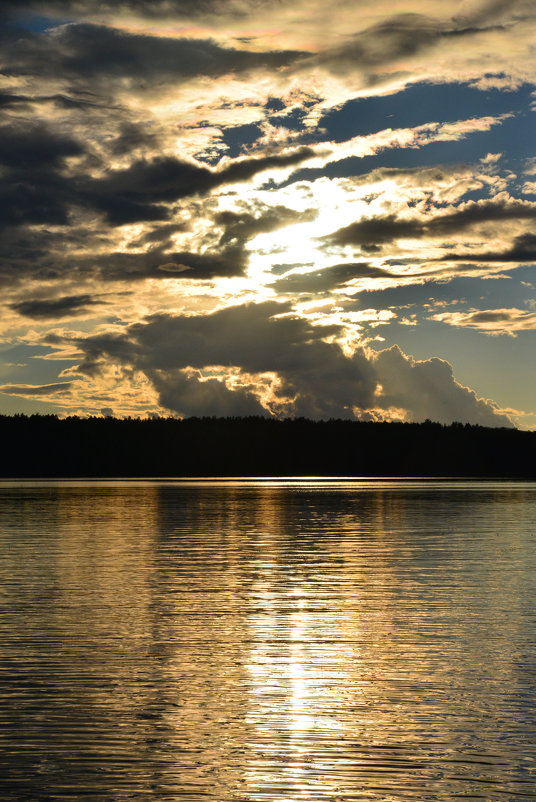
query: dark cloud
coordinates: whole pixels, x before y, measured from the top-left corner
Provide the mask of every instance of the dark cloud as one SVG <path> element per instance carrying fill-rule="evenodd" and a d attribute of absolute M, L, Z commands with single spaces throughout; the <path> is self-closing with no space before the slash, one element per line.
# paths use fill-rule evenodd
<path fill-rule="evenodd" d="M 224 230 L 219 241 L 219 246 L 227 246 L 231 244 L 245 243 L 259 234 L 272 232 L 288 225 L 310 221 L 317 215 L 317 211 L 313 209 L 299 212 L 280 205 L 271 207 L 259 206 L 255 209 L 259 214 L 254 214 L 250 212 L 235 212 L 225 211 L 217 213 L 213 218 L 216 225 L 222 226 Z"/>
<path fill-rule="evenodd" d="M 267 10 L 274 7 L 280 9 L 293 4 L 288 0 L 28 0 L 24 4 L 25 8 L 35 13 L 63 15 L 99 15 L 123 13 L 136 13 L 146 17 L 161 17 L 166 18 L 185 15 L 189 17 L 201 16 L 209 14 L 241 16 L 251 11 Z M 480 3 L 477 10 L 459 16 L 458 21 L 461 26 L 479 26 L 501 19 L 505 13 L 510 12 L 519 4 L 514 0 L 489 0 L 489 2 Z M 10 12 L 14 15 L 21 12 L 21 4 L 16 0 L 3 0 L 4 13 Z"/>
<path fill-rule="evenodd" d="M 466 320 L 471 323 L 490 323 L 513 320 L 515 317 L 511 312 L 500 310 L 502 311 L 496 311 L 489 310 L 485 311 L 480 311 L 466 316 Z"/>
<path fill-rule="evenodd" d="M 193 280 L 206 280 L 221 277 L 230 277 L 242 275 L 247 263 L 247 255 L 242 247 L 229 247 L 216 252 L 197 253 L 188 251 L 164 252 L 159 246 L 144 253 L 131 253 L 119 252 L 104 254 L 96 258 L 83 256 L 72 262 L 81 272 L 97 274 L 103 280 L 123 280 L 127 281 L 151 278 L 161 279 L 178 278 Z"/>
<path fill-rule="evenodd" d="M 171 215 L 170 203 L 188 196 L 204 194 L 224 184 L 246 180 L 264 169 L 296 165 L 312 154 L 306 149 L 296 149 L 289 153 L 244 159 L 216 171 L 177 159 L 160 158 L 134 161 L 127 169 L 106 172 L 97 180 L 85 171 L 82 164 L 67 174 L 64 168 L 69 157 L 85 155 L 85 147 L 71 137 L 51 130 L 43 124 L 27 124 L 11 119 L 10 123 L 0 127 L 0 163 L 7 168 L 0 189 L 0 201 L 3 211 L 0 227 L 4 231 L 16 226 L 68 226 L 76 209 L 101 214 L 113 226 L 145 222 L 167 221 Z M 288 62 L 292 55 L 229 50 L 207 40 L 168 39 L 164 37 L 136 36 L 100 25 L 73 24 L 54 29 L 42 35 L 18 34 L 11 49 L 7 43 L 1 55 L 6 72 L 74 80 L 78 74 L 85 85 L 96 91 L 95 80 L 102 77 L 104 92 L 113 76 L 135 82 L 138 89 L 144 82 L 167 80 L 174 75 L 186 77 L 196 74 L 214 75 L 251 69 L 263 65 L 274 67 Z M 127 119 L 124 112 L 117 110 L 114 118 L 108 116 L 108 124 L 117 132 L 115 137 L 104 136 L 100 142 L 112 156 L 127 155 L 139 149 L 155 150 L 159 142 L 154 132 Z M 49 101 L 63 108 L 73 110 L 103 105 L 97 95 L 76 90 L 76 80 L 69 94 L 54 94 L 35 97 L 4 93 L 0 99 L 5 107 Z M 8 261 L 17 261 L 17 254 L 6 252 Z M 215 274 L 216 268 L 204 272 Z"/>
<path fill-rule="evenodd" d="M 390 272 L 364 263 L 350 263 L 331 266 L 323 269 L 304 273 L 293 273 L 282 278 L 269 285 L 278 292 L 287 293 L 306 293 L 327 292 L 354 279 L 394 277 Z"/>
<path fill-rule="evenodd" d="M 157 270 L 172 273 L 184 274 L 183 277 L 187 279 L 207 279 L 219 277 L 229 277 L 242 275 L 246 266 L 247 257 L 241 248 L 230 247 L 219 252 L 210 252 L 201 254 L 190 252 L 177 252 L 166 255 L 166 261 L 157 265 Z"/>
<path fill-rule="evenodd" d="M 133 197 L 134 193 L 115 194 L 98 191 L 80 186 L 80 191 L 72 193 L 71 204 L 84 206 L 90 210 L 99 212 L 106 218 L 106 222 L 112 226 L 119 226 L 143 222 L 159 222 L 169 220 L 172 214 L 172 210 L 162 203 L 155 203 L 149 198 L 145 200 L 140 192 L 138 198 Z M 87 185 L 92 186 L 90 180 Z"/>
<path fill-rule="evenodd" d="M 80 143 L 70 137 L 55 133 L 42 124 L 30 124 L 16 121 L 0 127 L 0 163 L 4 168 L 0 190 L 0 206 L 2 210 L 0 229 L 26 224 L 66 225 L 69 220 L 70 202 L 72 198 L 71 180 L 64 176 L 66 158 L 84 155 L 84 149 Z"/>
<path fill-rule="evenodd" d="M 175 366 L 201 368 L 211 364 L 228 365 L 237 365 L 252 373 L 267 371 L 269 365 L 274 369 L 290 373 L 294 370 L 315 366 L 310 354 L 311 342 L 316 341 L 315 346 L 321 351 L 325 349 L 334 355 L 340 352 L 321 340 L 318 329 L 314 328 L 309 321 L 291 314 L 291 305 L 274 302 L 260 303 L 229 307 L 209 315 L 184 317 L 161 315 L 148 318 L 146 322 L 133 325 L 129 330 L 132 341 L 149 348 L 157 360 L 155 367 Z M 338 326 L 322 327 L 322 335 L 326 337 L 340 331 Z"/>
<path fill-rule="evenodd" d="M 73 227 L 57 233 L 32 231 L 24 228 L 6 230 L 0 248 L 0 281 L 10 284 L 32 278 L 50 281 L 69 276 L 70 278 L 95 276 L 105 281 L 155 279 L 209 280 L 220 277 L 243 276 L 248 264 L 249 252 L 246 247 L 248 240 L 260 233 L 272 231 L 282 226 L 311 219 L 312 211 L 296 212 L 283 206 L 269 207 L 259 204 L 252 207 L 255 213 L 218 212 L 214 218 L 214 231 L 207 249 L 202 253 L 186 250 L 177 250 L 173 242 L 173 235 L 183 233 L 190 227 L 186 224 L 172 223 L 156 226 L 131 244 L 136 248 L 145 248 L 140 252 L 120 251 L 93 253 L 85 232 Z M 39 301 L 37 307 L 32 300 L 17 305 L 17 311 L 26 314 L 43 314 L 56 308 L 62 314 L 63 302 Z M 70 307 L 70 296 L 65 302 L 66 307 Z"/>
<path fill-rule="evenodd" d="M 263 207 L 240 214 L 222 213 L 215 221 L 217 228 L 224 228 L 219 242 L 203 254 L 176 249 L 170 236 L 186 229 L 183 223 L 167 223 L 175 211 L 171 204 L 188 196 L 203 195 L 221 186 L 245 180 L 267 169 L 296 164 L 312 155 L 310 148 L 297 148 L 286 152 L 228 162 L 218 169 L 210 169 L 202 165 L 173 158 L 137 159 L 128 168 L 106 171 L 98 180 L 85 173 L 84 162 L 68 166 L 68 158 L 85 156 L 84 147 L 72 137 L 56 133 L 43 125 L 31 125 L 16 121 L 0 127 L 0 165 L 4 167 L 0 191 L 2 241 L 0 245 L 0 275 L 8 282 L 16 282 L 29 276 L 50 281 L 66 275 L 95 273 L 106 279 L 169 278 L 170 273 L 196 279 L 242 275 L 247 263 L 246 241 L 257 234 L 312 217 L 310 213 L 297 213 L 280 206 L 270 209 Z M 73 225 L 76 214 L 80 212 L 103 216 L 107 224 L 114 226 L 142 222 L 165 222 L 143 237 L 145 244 L 157 243 L 145 253 L 103 253 L 105 229 L 90 231 Z M 118 135 L 111 141 L 111 151 L 122 154 L 136 147 L 154 144 L 154 135 L 140 126 L 125 122 L 118 127 Z M 64 228 L 61 234 L 53 228 L 57 226 Z M 70 248 L 77 256 L 69 256 Z"/>
<path fill-rule="evenodd" d="M 63 81 L 106 84 L 116 81 L 127 81 L 138 90 L 168 81 L 205 76 L 214 77 L 231 73 L 242 73 L 262 68 L 274 69 L 288 64 L 303 56 L 302 52 L 292 51 L 270 52 L 239 50 L 222 47 L 210 39 L 172 38 L 128 33 L 117 28 L 80 22 L 56 28 L 38 37 L 27 37 L 4 49 L 1 60 L 10 72 L 22 75 L 38 72 L 41 76 L 62 77 Z"/>
<path fill-rule="evenodd" d="M 4 180 L 0 184 L 0 207 L 2 211 L 0 218 L 0 230 L 4 231 L 17 226 L 42 224 L 52 226 L 56 225 L 63 226 L 69 223 L 71 209 L 68 185 L 55 171 L 43 170 L 38 174 L 31 171 L 12 171 L 3 176 Z M 10 253 L 7 258 L 12 258 Z"/>
<path fill-rule="evenodd" d="M 286 153 L 244 158 L 228 164 L 218 170 L 212 170 L 199 164 L 170 157 L 160 157 L 136 160 L 127 168 L 108 171 L 102 178 L 89 181 L 80 187 L 79 202 L 84 202 L 105 214 L 111 224 L 118 225 L 145 220 L 165 220 L 169 215 L 169 209 L 164 205 L 190 196 L 203 195 L 223 185 L 246 181 L 265 170 L 283 168 L 298 164 L 314 156 L 313 148 L 301 147 Z"/>
<path fill-rule="evenodd" d="M 515 238 L 514 243 L 511 248 L 505 251 L 485 251 L 476 253 L 454 254 L 444 257 L 450 261 L 473 262 L 502 262 L 527 263 L 536 262 L 536 235 L 530 233 L 526 233 Z"/>
<path fill-rule="evenodd" d="M 93 254 L 84 237 L 84 232 L 80 232 L 77 239 L 70 229 L 64 234 L 40 234 L 21 228 L 16 238 L 13 231 L 5 231 L 0 250 L 0 282 L 11 287 L 28 280 L 53 281 L 98 278 L 104 281 L 136 281 L 148 278 L 159 279 L 179 278 L 198 280 L 241 275 L 245 268 L 248 255 L 242 247 L 230 247 L 202 254 L 188 251 L 171 250 L 165 233 L 155 232 L 155 237 L 164 237 L 162 243 L 143 252 L 105 252 Z M 24 314 L 24 309 L 33 307 L 22 306 L 19 310 Z M 86 253 L 71 253 L 75 251 L 83 249 Z M 40 302 L 39 309 L 47 310 Z"/>
<path fill-rule="evenodd" d="M 138 247 L 148 245 L 157 246 L 162 249 L 166 248 L 171 245 L 173 235 L 183 233 L 192 229 L 188 223 L 175 222 L 153 227 L 150 231 L 145 233 L 138 239 L 133 241 L 129 247 Z"/>
<path fill-rule="evenodd" d="M 536 204 L 525 201 L 506 199 L 475 202 L 471 202 L 464 204 L 453 212 L 439 216 L 433 219 L 430 225 L 432 231 L 436 230 L 441 234 L 447 234 L 465 229 L 471 226 L 485 223 L 515 220 L 536 220 Z"/>
<path fill-rule="evenodd" d="M 75 276 L 77 269 L 69 257 L 70 250 L 84 248 L 86 233 L 74 227 L 67 227 L 54 231 L 31 225 L 19 225 L 15 227 L 6 224 L 7 212 L 3 221 L 6 225 L 0 238 L 0 284 L 6 284 L 12 287 L 29 279 L 48 282 L 53 282 L 68 275 Z M 0 197 L 5 197 L 5 191 L 0 182 Z M 28 209 L 24 214 L 28 219 Z"/>
<path fill-rule="evenodd" d="M 219 416 L 266 416 L 270 414 L 260 403 L 257 397 L 247 388 L 240 388 L 229 390 L 223 382 L 213 378 L 203 380 L 200 371 L 189 375 L 183 372 L 170 373 L 163 371 L 154 371 L 151 375 L 154 386 L 158 393 L 160 404 L 165 407 L 175 411 L 180 407 L 180 413 L 184 416 L 210 416 L 215 414 Z"/>
<path fill-rule="evenodd" d="M 488 223 L 521 220 L 536 220 L 536 204 L 508 199 L 465 203 L 451 212 L 428 217 L 402 218 L 394 214 L 366 218 L 340 229 L 324 238 L 330 244 L 339 246 L 354 245 L 367 249 L 402 239 L 436 238 L 454 235 L 475 226 Z"/>
<path fill-rule="evenodd" d="M 140 159 L 123 169 L 110 170 L 101 178 L 90 182 L 85 189 L 85 197 L 89 203 L 107 214 L 111 222 L 128 217 L 132 213 L 134 219 L 136 211 L 149 214 L 154 210 L 153 204 L 168 203 L 189 196 L 206 192 L 223 183 L 223 178 L 214 171 L 200 165 L 171 157 L 157 157 L 153 159 Z M 167 209 L 163 209 L 162 214 L 167 213 Z"/>
<path fill-rule="evenodd" d="M 120 123 L 119 131 L 110 144 L 110 151 L 115 155 L 127 155 L 131 153 L 136 149 L 141 147 L 155 149 L 158 143 L 158 137 L 152 132 L 147 130 L 143 125 L 127 121 Z"/>
<path fill-rule="evenodd" d="M 210 15 L 243 16 L 251 9 L 252 4 L 246 0 L 29 0 L 23 4 L 27 12 L 68 17 L 101 16 L 133 13 L 144 17 L 168 19 L 175 16 L 199 17 Z M 21 13 L 21 4 L 15 0 L 2 0 L 2 13 L 16 18 Z M 255 9 L 269 8 L 281 4 L 281 0 L 255 0 Z"/>
<path fill-rule="evenodd" d="M 69 137 L 52 132 L 42 124 L 30 124 L 14 122 L 8 125 L 0 126 L 0 164 L 4 165 L 15 170 L 17 175 L 25 170 L 36 170 L 60 167 L 67 157 L 83 155 L 84 149 L 80 143 Z"/>
<path fill-rule="evenodd" d="M 26 104 L 32 100 L 32 99 L 25 96 L 7 92 L 0 92 L 0 109 L 1 109 L 20 104 Z"/>
<path fill-rule="evenodd" d="M 270 413 L 325 419 L 332 417 L 351 418 L 368 409 L 396 407 L 404 409 L 412 420 L 432 419 L 447 422 L 458 420 L 495 426 L 509 425 L 508 419 L 495 411 L 494 407 L 457 383 L 447 362 L 437 359 L 417 362 L 395 347 L 372 355 L 359 348 L 352 357 L 346 356 L 337 344 L 325 340 L 343 332 L 340 326 L 316 326 L 306 319 L 290 314 L 291 305 L 272 302 L 231 307 L 204 316 L 174 316 L 161 314 L 129 327 L 124 334 L 103 334 L 75 340 L 75 344 L 86 356 L 77 370 L 93 378 L 108 361 L 144 372 L 157 391 L 162 405 L 180 414 L 205 414 L 224 415 L 257 413 L 262 398 L 251 377 L 274 374 L 279 381 L 274 398 L 268 404 Z M 215 366 L 238 370 L 241 378 L 236 390 L 211 377 L 204 381 L 203 370 Z"/>
<path fill-rule="evenodd" d="M 317 154 L 313 147 L 306 146 L 302 146 L 286 152 L 277 154 L 269 154 L 265 156 L 256 156 L 247 158 L 237 159 L 215 173 L 221 177 L 223 183 L 233 183 L 247 180 L 257 174 L 270 169 L 283 169 L 299 164 L 307 159 L 314 158 Z"/>
<path fill-rule="evenodd" d="M 291 306 L 272 302 L 227 308 L 211 315 L 183 317 L 160 315 L 130 327 L 126 335 L 92 337 L 76 343 L 87 355 L 79 370 L 92 376 L 98 372 L 100 360 L 109 359 L 130 365 L 144 372 L 153 383 L 168 408 L 185 415 L 181 395 L 173 393 L 178 373 L 187 369 L 201 370 L 212 365 L 235 367 L 248 374 L 276 373 L 280 380 L 276 405 L 286 406 L 291 398 L 291 413 L 317 418 L 353 417 L 353 405 L 367 406 L 372 402 L 375 384 L 372 369 L 362 352 L 351 360 L 347 359 L 338 346 L 321 339 L 341 331 L 339 326 L 315 327 L 305 319 L 287 315 Z M 229 397 L 225 392 L 225 410 L 214 406 L 212 414 L 230 414 Z M 242 391 L 236 398 L 242 404 L 244 400 Z M 188 372 L 189 381 L 194 381 Z"/>
<path fill-rule="evenodd" d="M 270 232 L 287 225 L 312 219 L 316 212 L 312 210 L 297 212 L 281 205 L 273 207 L 258 204 L 251 206 L 253 212 L 219 212 L 214 215 L 215 237 L 210 249 L 202 253 L 172 250 L 171 235 L 182 232 L 188 227 L 180 224 L 169 224 L 157 227 L 142 237 L 135 245 L 158 244 L 143 253 L 115 253 L 101 257 L 98 261 L 98 269 L 103 279 L 178 278 L 202 280 L 243 275 L 248 264 L 249 254 L 245 246 L 250 239 L 261 233 Z M 223 229 L 219 235 L 217 228 Z"/>
<path fill-rule="evenodd" d="M 423 49 L 432 46 L 444 33 L 444 26 L 436 20 L 420 14 L 398 14 L 385 21 L 358 32 L 350 41 L 322 53 L 315 59 L 335 72 L 345 72 L 359 68 L 376 68 L 399 58 L 413 55 Z"/>
<path fill-rule="evenodd" d="M 78 315 L 83 313 L 91 307 L 105 303 L 105 302 L 87 294 L 79 294 L 50 299 L 33 299 L 9 304 L 10 308 L 22 315 L 35 319 L 41 319 L 70 317 Z"/>
<path fill-rule="evenodd" d="M 350 224 L 323 238 L 330 244 L 338 246 L 357 245 L 367 249 L 373 246 L 388 243 L 401 238 L 411 238 L 423 236 L 424 226 L 421 220 L 415 219 L 402 219 L 393 214 L 364 219 L 358 222 Z"/>
<path fill-rule="evenodd" d="M 520 4 L 518 0 L 487 0 L 472 11 L 459 17 L 463 24 L 471 24 L 477 26 L 485 25 L 500 20 L 507 14 L 511 14 Z"/>
<path fill-rule="evenodd" d="M 74 97 L 61 94 L 45 95 L 24 95 L 6 92 L 0 92 L 0 110 L 6 108 L 13 106 L 24 106 L 29 109 L 36 104 L 49 103 L 68 110 L 78 109 L 87 110 L 88 107 L 97 108 L 103 108 L 103 104 L 86 99 Z"/>

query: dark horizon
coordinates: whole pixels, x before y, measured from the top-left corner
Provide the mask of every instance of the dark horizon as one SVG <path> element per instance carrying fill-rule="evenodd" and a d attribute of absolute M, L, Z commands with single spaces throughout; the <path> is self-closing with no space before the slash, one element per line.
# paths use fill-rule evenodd
<path fill-rule="evenodd" d="M 0 416 L 0 434 L 5 449 L 0 474 L 3 478 L 102 477 L 252 477 L 256 476 L 395 477 L 464 477 L 527 478 L 536 477 L 536 433 L 510 428 L 492 428 L 456 422 L 449 425 L 427 421 L 420 423 L 384 422 L 365 422 L 346 420 L 315 421 L 304 418 L 227 417 L 151 418 L 77 417 L 59 418 L 54 415 Z"/>

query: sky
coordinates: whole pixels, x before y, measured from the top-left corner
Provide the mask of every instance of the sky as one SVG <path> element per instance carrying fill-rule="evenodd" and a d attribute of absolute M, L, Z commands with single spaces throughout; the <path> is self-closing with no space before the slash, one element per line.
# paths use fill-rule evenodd
<path fill-rule="evenodd" d="M 0 414 L 35 413 L 132 416 L 253 415 L 370 420 L 459 422 L 536 429 L 536 58 L 536 7 L 531 0 L 372 0 L 76 0 L 3 1 L 0 12 L 0 322 Z"/>

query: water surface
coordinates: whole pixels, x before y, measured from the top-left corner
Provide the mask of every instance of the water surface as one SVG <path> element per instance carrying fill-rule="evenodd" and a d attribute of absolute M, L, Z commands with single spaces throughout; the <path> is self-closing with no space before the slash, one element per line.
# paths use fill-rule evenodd
<path fill-rule="evenodd" d="M 103 801 L 329 802 L 475 799 L 484 800 L 536 800 L 536 613 L 533 600 L 536 580 L 536 483 L 483 482 L 310 482 L 243 482 L 2 482 L 0 491 L 0 798 L 5 802 Z"/>

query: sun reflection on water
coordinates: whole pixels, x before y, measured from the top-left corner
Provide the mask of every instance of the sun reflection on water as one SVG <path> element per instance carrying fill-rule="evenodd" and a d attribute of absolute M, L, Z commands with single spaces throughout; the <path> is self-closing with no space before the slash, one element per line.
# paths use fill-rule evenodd
<path fill-rule="evenodd" d="M 390 802 L 478 798 L 489 800 L 536 798 L 536 771 L 529 735 L 534 732 L 533 597 L 536 556 L 533 536 L 536 490 L 511 484 L 429 483 L 315 481 L 312 477 L 297 479 L 167 482 L 49 485 L 5 486 L 0 511 L 4 608 L 0 617 L 3 656 L 16 670 L 1 700 L 0 743 L 11 758 L 10 785 L 1 802 L 49 798 L 198 800 L 217 802 Z"/>
<path fill-rule="evenodd" d="M 263 558 L 253 594 L 257 607 L 248 620 L 251 649 L 247 667 L 250 677 L 250 709 L 247 718 L 255 737 L 250 745 L 252 756 L 245 770 L 245 783 L 257 799 L 275 799 L 286 802 L 308 799 L 336 799 L 337 786 L 317 768 L 318 756 L 338 737 L 343 721 L 337 717 L 337 709 L 340 705 L 339 688 L 344 686 L 346 675 L 344 645 L 333 647 L 333 640 L 337 635 L 336 631 L 323 630 L 330 623 L 312 609 L 318 577 L 302 577 L 294 575 L 290 587 L 281 588 L 281 574 L 284 556 L 272 540 L 275 553 L 270 561 Z"/>

